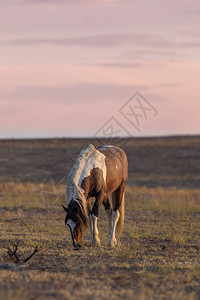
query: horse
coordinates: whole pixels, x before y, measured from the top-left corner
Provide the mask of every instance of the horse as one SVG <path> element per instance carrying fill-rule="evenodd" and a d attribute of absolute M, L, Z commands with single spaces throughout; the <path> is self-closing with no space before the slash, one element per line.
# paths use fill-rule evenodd
<path fill-rule="evenodd" d="M 97 148 L 91 143 L 87 148 L 81 151 L 73 165 L 69 173 L 67 180 L 66 194 L 67 198 L 67 208 L 63 204 L 62 206 L 66 213 L 65 223 L 70 229 L 73 245 L 75 250 L 79 249 L 83 243 L 83 239 L 85 231 L 89 222 L 90 232 L 90 241 L 89 246 L 100 246 L 100 242 L 97 224 L 100 204 L 103 204 L 108 217 L 108 223 L 109 235 L 108 246 L 113 247 L 117 246 L 116 231 L 119 239 L 122 233 L 124 224 L 124 192 L 128 176 L 128 162 L 125 152 L 119 147 L 109 145 L 105 145 Z M 108 195 L 112 193 L 112 206 L 110 203 Z M 91 200 L 93 196 L 95 199 L 92 207 Z"/>

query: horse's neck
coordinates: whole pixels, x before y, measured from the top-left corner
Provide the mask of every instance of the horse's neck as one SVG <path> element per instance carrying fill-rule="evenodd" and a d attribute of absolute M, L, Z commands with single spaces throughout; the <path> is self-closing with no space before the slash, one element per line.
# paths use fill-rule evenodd
<path fill-rule="evenodd" d="M 77 185 L 75 182 L 73 185 L 73 194 L 71 194 L 71 199 L 72 199 L 81 205 L 84 209 L 85 211 L 86 209 L 86 202 L 85 191 L 81 188 L 78 186 Z"/>

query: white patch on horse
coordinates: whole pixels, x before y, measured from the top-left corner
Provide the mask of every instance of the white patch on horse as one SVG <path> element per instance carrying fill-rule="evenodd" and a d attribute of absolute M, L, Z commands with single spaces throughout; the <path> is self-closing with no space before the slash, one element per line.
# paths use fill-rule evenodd
<path fill-rule="evenodd" d="M 75 229 L 76 225 L 71 219 L 69 219 L 66 224 L 68 224 L 70 227 L 73 234 L 74 231 L 74 227 Z"/>
<path fill-rule="evenodd" d="M 115 147 L 112 145 L 105 145 L 100 148 L 102 148 Z"/>
<path fill-rule="evenodd" d="M 99 232 L 98 233 L 97 223 L 98 217 L 97 217 L 94 215 L 92 215 L 93 225 L 93 243 L 96 244 L 100 245 L 100 240 L 98 236 Z"/>
<path fill-rule="evenodd" d="M 66 224 L 68 224 L 71 230 L 72 238 L 73 236 L 74 246 L 76 247 L 77 246 L 77 242 L 74 236 L 74 229 L 76 226 L 76 224 L 70 219 L 69 219 Z"/>
<path fill-rule="evenodd" d="M 86 200 L 84 196 L 84 191 L 81 187 L 81 182 L 82 184 L 83 179 L 89 176 L 92 169 L 97 168 L 101 169 L 103 173 L 103 177 L 106 182 L 106 175 L 107 173 L 105 161 L 105 155 L 98 151 L 94 146 L 95 145 L 90 144 L 87 148 L 82 151 L 81 152 L 77 158 L 68 176 L 67 183 L 67 187 L 66 191 L 68 202 L 68 206 L 72 199 L 76 202 L 76 198 L 82 199 L 85 211 L 87 210 L 86 207 Z"/>
<path fill-rule="evenodd" d="M 101 148 L 99 149 L 104 148 L 114 148 L 121 149 L 119 147 L 111 145 L 104 145 L 98 148 Z"/>

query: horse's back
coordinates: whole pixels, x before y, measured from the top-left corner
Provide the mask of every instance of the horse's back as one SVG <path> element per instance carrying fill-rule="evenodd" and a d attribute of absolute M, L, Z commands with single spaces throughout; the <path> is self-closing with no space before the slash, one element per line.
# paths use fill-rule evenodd
<path fill-rule="evenodd" d="M 103 146 L 98 148 L 98 149 L 101 153 L 105 155 L 106 159 L 105 160 L 107 172 L 106 180 L 106 184 L 108 189 L 108 193 L 111 193 L 123 183 L 126 183 L 128 176 L 128 164 L 127 157 L 125 153 L 121 148 L 114 146 Z"/>

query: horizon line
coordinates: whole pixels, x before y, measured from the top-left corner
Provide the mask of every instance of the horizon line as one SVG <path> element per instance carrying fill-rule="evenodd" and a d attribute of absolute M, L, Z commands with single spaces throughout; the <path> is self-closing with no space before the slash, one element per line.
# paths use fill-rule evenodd
<path fill-rule="evenodd" d="M 93 137 L 89 136 L 81 137 L 72 136 L 66 137 L 58 137 L 54 136 L 50 137 L 16 137 L 0 138 L 0 141 L 27 140 L 54 140 L 52 139 L 61 140 L 67 139 L 80 140 L 86 139 L 91 140 L 99 139 L 97 140 L 107 140 L 114 139 L 112 140 L 121 139 L 142 139 L 161 138 L 167 138 L 186 137 L 200 137 L 200 133 L 198 134 L 170 134 L 158 135 L 140 136 L 119 137 L 108 138 L 98 137 Z"/>

